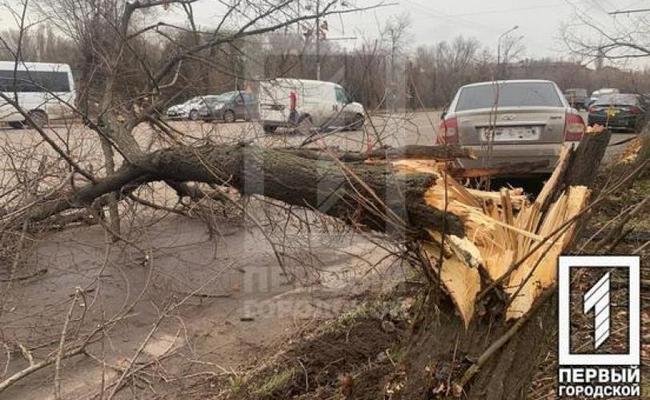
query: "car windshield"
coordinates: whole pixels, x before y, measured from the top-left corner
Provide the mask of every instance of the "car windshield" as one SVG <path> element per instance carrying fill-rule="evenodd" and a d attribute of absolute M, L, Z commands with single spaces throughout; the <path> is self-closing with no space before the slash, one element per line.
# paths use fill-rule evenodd
<path fill-rule="evenodd" d="M 595 105 L 638 105 L 638 99 L 636 95 L 632 94 L 611 94 L 609 95 L 605 95 L 600 97 L 595 103 Z"/>
<path fill-rule="evenodd" d="M 498 84 L 498 89 L 496 84 L 487 84 L 474 86 L 462 87 L 455 110 L 460 111 L 490 108 L 495 106 L 500 107 L 533 106 L 564 107 L 553 84 L 548 82 L 502 82 Z"/>
<path fill-rule="evenodd" d="M 347 104 L 351 102 L 349 97 L 347 93 L 343 87 L 337 85 L 335 88 L 335 92 L 336 98 L 338 103 L 345 104 Z"/>

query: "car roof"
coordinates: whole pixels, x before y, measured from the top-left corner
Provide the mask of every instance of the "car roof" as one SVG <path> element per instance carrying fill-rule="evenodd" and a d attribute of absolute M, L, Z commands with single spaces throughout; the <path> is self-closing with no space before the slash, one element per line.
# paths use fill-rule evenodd
<path fill-rule="evenodd" d="M 611 94 L 606 94 L 600 97 L 596 102 L 596 104 L 606 104 L 622 102 L 622 104 L 635 104 L 639 102 L 639 97 L 637 94 L 625 93 L 613 93 Z"/>
<path fill-rule="evenodd" d="M 67 72 L 71 70 L 69 64 L 53 63 L 29 62 L 23 62 L 21 60 L 18 64 L 18 70 L 22 71 L 26 70 L 39 71 L 48 71 Z M 13 61 L 0 61 L 0 69 L 9 69 L 13 70 L 16 66 L 16 63 Z"/>
<path fill-rule="evenodd" d="M 494 85 L 495 83 L 499 84 L 520 83 L 547 83 L 554 84 L 554 82 L 549 80 L 533 79 L 522 79 L 520 80 L 505 80 L 487 81 L 479 82 L 466 85 L 462 86 L 463 88 L 467 87 L 471 87 L 489 85 Z"/>

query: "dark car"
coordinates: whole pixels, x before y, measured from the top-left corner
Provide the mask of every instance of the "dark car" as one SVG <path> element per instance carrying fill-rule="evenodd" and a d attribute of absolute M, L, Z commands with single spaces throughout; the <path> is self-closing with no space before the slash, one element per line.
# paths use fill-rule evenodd
<path fill-rule="evenodd" d="M 564 94 L 567 100 L 572 107 L 579 109 L 586 109 L 586 104 L 588 100 L 588 94 L 586 89 L 576 88 L 570 88 L 565 91 Z"/>
<path fill-rule="evenodd" d="M 259 107 L 257 99 L 253 94 L 242 91 L 232 91 L 210 98 L 206 103 L 206 108 L 201 110 L 203 120 L 217 120 L 230 123 L 239 120 L 245 120 L 247 121 L 259 119 Z"/>
<path fill-rule="evenodd" d="M 588 122 L 589 125 L 599 124 L 607 127 L 613 130 L 622 130 L 635 132 L 641 129 L 647 117 L 647 111 L 639 95 L 633 94 L 611 94 L 602 96 L 589 107 Z"/>

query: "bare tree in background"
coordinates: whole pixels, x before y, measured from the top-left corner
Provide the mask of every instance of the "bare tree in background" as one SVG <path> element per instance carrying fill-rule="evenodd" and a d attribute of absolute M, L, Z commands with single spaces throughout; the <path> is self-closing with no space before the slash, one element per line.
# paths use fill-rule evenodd
<path fill-rule="evenodd" d="M 397 89 L 405 86 L 405 82 L 404 77 L 405 73 L 403 56 L 407 50 L 407 43 L 409 39 L 409 34 L 408 29 L 411 23 L 411 18 L 407 12 L 389 19 L 381 30 L 382 38 L 387 44 L 390 63 L 389 68 L 387 103 L 388 109 L 393 111 L 405 107 L 405 99 L 400 97 L 404 92 Z"/>
<path fill-rule="evenodd" d="M 498 65 L 497 78 L 500 79 L 509 79 L 509 64 L 518 61 L 525 54 L 525 47 L 522 42 L 523 36 L 514 34 L 508 34 L 501 40 L 500 49 L 501 53 L 499 59 L 500 61 Z"/>
<path fill-rule="evenodd" d="M 609 23 L 603 25 L 576 9 L 575 17 L 579 23 L 565 25 L 563 29 L 563 39 L 570 51 L 581 57 L 588 62 L 594 62 L 598 65 L 602 65 L 602 60 L 623 61 L 650 57 L 650 40 L 647 34 L 649 28 L 648 13 L 623 14 L 612 17 Z"/>

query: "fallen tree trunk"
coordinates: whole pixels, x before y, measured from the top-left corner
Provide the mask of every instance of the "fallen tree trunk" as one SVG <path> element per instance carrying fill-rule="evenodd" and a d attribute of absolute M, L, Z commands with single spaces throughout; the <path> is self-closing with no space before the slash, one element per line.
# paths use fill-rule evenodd
<path fill-rule="evenodd" d="M 559 180 L 566 168 L 568 150 L 563 151 L 562 162 L 535 203 L 529 204 L 520 191 L 504 189 L 498 193 L 468 190 L 447 174 L 446 164 L 435 160 L 410 159 L 378 162 L 373 161 L 344 163 L 334 156 L 330 160 L 316 159 L 283 149 L 278 150 L 246 145 L 218 145 L 208 144 L 198 147 L 180 146 L 164 149 L 133 159 L 113 174 L 91 183 L 69 196 L 48 201 L 29 211 L 27 218 L 32 221 L 39 221 L 71 208 L 104 207 L 116 194 L 131 197 L 131 192 L 140 185 L 154 181 L 167 181 L 182 197 L 188 194 L 186 182 L 200 182 L 232 187 L 244 195 L 261 195 L 289 204 L 308 208 L 333 217 L 355 227 L 384 232 L 401 240 L 423 240 L 432 265 L 457 307 L 467 327 L 474 316 L 476 299 L 483 286 L 481 278 L 502 283 L 511 299 L 507 318 L 519 318 L 527 313 L 543 290 L 553 283 L 555 257 L 571 242 L 573 229 L 555 230 L 556 225 L 563 227 L 584 207 L 590 192 L 583 188 L 570 188 L 553 203 L 547 214 L 545 209 L 562 186 Z M 446 152 L 438 148 L 426 150 L 418 146 L 414 154 L 425 154 L 444 158 Z M 508 270 L 518 258 L 528 254 L 515 270 Z"/>
<path fill-rule="evenodd" d="M 440 175 L 425 172 L 394 173 L 391 165 L 344 164 L 336 160 L 315 160 L 280 150 L 267 149 L 244 145 L 226 146 L 207 145 L 199 147 L 175 147 L 157 151 L 126 164 L 112 175 L 82 188 L 62 198 L 48 200 L 29 211 L 27 218 L 33 221 L 39 221 L 69 209 L 91 206 L 98 200 L 102 206 L 106 195 L 113 193 L 128 193 L 138 186 L 152 181 L 202 182 L 233 187 L 245 195 L 262 195 L 290 204 L 309 208 L 342 220 L 346 223 L 384 232 L 398 232 L 414 238 L 422 235 L 425 229 L 441 230 L 443 225 L 447 231 L 460 237 L 464 237 L 464 226 L 458 217 L 427 205 L 424 194 L 432 188 L 443 184 Z"/>
<path fill-rule="evenodd" d="M 411 145 L 407 145 L 397 148 L 390 147 L 375 149 L 368 153 L 351 152 L 347 151 L 343 152 L 335 148 L 324 150 L 320 148 L 282 148 L 278 150 L 316 160 L 322 160 L 331 161 L 334 157 L 344 162 L 359 162 L 371 159 L 376 159 L 380 160 L 389 159 L 421 159 L 444 160 L 450 161 L 457 159 L 477 159 L 471 150 L 457 145 L 439 146 Z"/>
<path fill-rule="evenodd" d="M 475 178 L 493 176 L 507 176 L 509 177 L 524 176 L 534 173 L 534 171 L 548 166 L 548 161 L 544 160 L 545 161 L 524 162 L 509 164 L 500 166 L 480 168 L 450 168 L 450 174 L 457 178 Z"/>
<path fill-rule="evenodd" d="M 571 188 L 553 204 L 548 214 L 544 213 L 545 204 L 555 193 L 559 174 L 554 175 L 536 203 L 529 205 L 519 191 L 502 190 L 496 199 L 491 192 L 469 191 L 445 173 L 446 164 L 433 160 L 410 159 L 376 163 L 371 161 L 344 163 L 335 157 L 329 161 L 298 155 L 286 150 L 269 149 L 246 145 L 207 145 L 198 147 L 180 146 L 157 151 L 133 160 L 108 177 L 91 183 L 69 196 L 49 201 L 29 211 L 27 218 L 32 221 L 39 221 L 71 208 L 105 206 L 115 194 L 128 195 L 138 186 L 153 181 L 171 182 L 176 188 L 184 182 L 201 182 L 232 187 L 244 195 L 261 195 L 289 204 L 308 208 L 338 219 L 352 226 L 384 232 L 404 240 L 423 240 L 428 243 L 425 248 L 444 285 L 456 304 L 467 326 L 474 316 L 476 298 L 481 289 L 481 273 L 489 280 L 504 282 L 513 300 L 508 312 L 509 318 L 519 318 L 527 312 L 543 289 L 553 282 L 553 274 L 550 270 L 555 257 L 570 243 L 572 230 L 558 231 L 553 230 L 573 218 L 584 206 L 589 193 L 585 189 Z M 508 267 L 524 254 L 536 255 L 509 272 Z M 428 150 L 418 147 L 416 153 L 444 156 L 445 152 L 439 149 Z M 556 171 L 565 171 L 562 165 Z M 181 195 L 188 190 L 177 191 Z"/>

